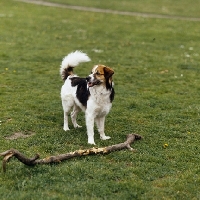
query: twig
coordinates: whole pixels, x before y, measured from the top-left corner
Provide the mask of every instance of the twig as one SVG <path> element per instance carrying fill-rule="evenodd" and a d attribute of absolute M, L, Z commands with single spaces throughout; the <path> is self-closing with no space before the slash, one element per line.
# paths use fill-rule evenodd
<path fill-rule="evenodd" d="M 81 150 L 76 150 L 76 151 L 64 154 L 59 154 L 61 155 L 47 157 L 43 159 L 39 159 L 39 154 L 36 154 L 35 157 L 31 158 L 28 158 L 21 153 L 17 150 L 15 149 L 11 149 L 4 152 L 0 154 L 3 158 L 3 164 L 2 162 L 3 172 L 6 172 L 6 165 L 10 158 L 15 157 L 21 162 L 26 165 L 30 166 L 34 166 L 38 164 L 42 164 L 57 163 L 74 157 L 78 157 L 82 156 L 98 154 L 106 154 L 116 151 L 124 149 L 128 149 L 132 151 L 134 151 L 134 149 L 132 149 L 130 145 L 136 140 L 140 140 L 142 138 L 140 135 L 134 134 L 128 134 L 127 136 L 127 140 L 123 143 L 116 144 L 114 145 L 101 148 L 96 148 L 94 147 L 89 149 Z"/>

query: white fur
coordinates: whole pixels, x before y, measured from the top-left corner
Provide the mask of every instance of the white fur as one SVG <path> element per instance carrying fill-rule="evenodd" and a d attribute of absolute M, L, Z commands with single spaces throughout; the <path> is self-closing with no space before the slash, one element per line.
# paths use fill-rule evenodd
<path fill-rule="evenodd" d="M 86 124 L 87 129 L 88 141 L 89 144 L 95 144 L 94 139 L 94 125 L 95 121 L 96 123 L 100 137 L 103 140 L 110 139 L 110 137 L 105 135 L 104 130 L 105 117 L 109 112 L 111 108 L 112 104 L 110 100 L 110 91 L 106 89 L 106 88 L 103 84 L 99 85 L 94 85 L 93 87 L 89 87 L 90 94 L 89 98 L 87 102 L 87 108 L 77 99 L 76 94 L 77 90 L 77 86 L 73 87 L 71 83 L 70 77 L 74 77 L 77 75 L 69 75 L 61 89 L 61 94 L 62 104 L 64 112 L 64 125 L 63 129 L 66 131 L 69 130 L 68 121 L 68 114 L 72 107 L 73 107 L 73 111 L 71 113 L 71 117 L 73 125 L 75 128 L 80 127 L 77 123 L 76 119 L 78 112 L 82 110 L 83 111 L 85 112 Z M 73 63 L 74 65 L 80 63 L 82 59 L 84 61 L 89 60 L 84 56 L 88 56 L 87 55 L 80 52 L 76 52 L 69 54 L 64 60 L 61 66 L 61 69 L 64 70 L 64 66 L 70 65 L 70 67 Z"/>
<path fill-rule="evenodd" d="M 77 50 L 78 51 L 73 52 L 69 54 L 65 57 L 64 57 L 60 67 L 60 72 L 61 76 L 63 71 L 65 70 L 63 69 L 70 67 L 68 66 L 72 67 L 75 67 L 81 63 L 84 62 L 89 62 L 90 60 L 91 59 L 87 56 L 88 55 L 82 52 Z"/>
<path fill-rule="evenodd" d="M 71 113 L 71 117 L 73 125 L 75 128 L 80 127 L 82 127 L 77 124 L 76 119 L 78 112 L 82 110 L 83 111 L 85 112 L 87 131 L 88 139 L 88 143 L 91 144 L 95 144 L 94 139 L 94 122 L 96 122 L 99 134 L 100 134 L 100 138 L 103 140 L 110 139 L 110 137 L 105 135 L 104 130 L 105 117 L 109 112 L 111 108 L 112 104 L 110 101 L 110 94 L 106 88 L 102 86 L 94 86 L 90 88 L 89 89 L 91 94 L 87 102 L 87 108 L 80 103 L 76 96 L 76 92 L 77 86 L 72 88 L 71 84 L 70 77 L 67 78 L 67 79 L 62 87 L 61 92 L 62 103 L 64 112 L 64 125 L 63 129 L 66 131 L 69 130 L 68 121 L 68 114 L 72 107 L 73 107 L 73 111 Z"/>
<path fill-rule="evenodd" d="M 110 93 L 104 86 L 100 85 L 101 86 L 94 86 L 89 88 L 91 96 L 90 97 L 88 100 L 87 104 L 87 108 L 85 112 L 86 116 L 86 122 L 88 138 L 88 143 L 93 144 L 95 144 L 94 139 L 94 122 L 96 122 L 96 123 L 100 137 L 103 140 L 110 139 L 110 137 L 105 135 L 104 130 L 105 118 L 106 116 L 109 112 L 112 106 L 112 104 L 110 101 Z"/>

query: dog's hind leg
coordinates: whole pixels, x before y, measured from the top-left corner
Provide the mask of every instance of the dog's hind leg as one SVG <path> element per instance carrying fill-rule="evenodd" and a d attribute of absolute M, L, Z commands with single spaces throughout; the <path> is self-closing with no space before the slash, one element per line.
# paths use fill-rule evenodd
<path fill-rule="evenodd" d="M 97 125 L 98 131 L 100 135 L 100 139 L 105 140 L 112 138 L 110 137 L 105 135 L 104 131 L 105 117 L 106 116 L 99 118 L 94 119 L 96 120 L 95 121 Z"/>
<path fill-rule="evenodd" d="M 65 112 L 64 110 L 64 125 L 63 130 L 68 131 L 66 130 L 70 130 L 68 124 L 68 112 Z"/>
<path fill-rule="evenodd" d="M 76 120 L 78 113 L 80 110 L 80 108 L 75 104 L 74 103 L 73 111 L 71 113 L 71 119 L 75 129 L 76 128 L 83 127 L 79 125 L 78 125 Z"/>
<path fill-rule="evenodd" d="M 65 131 L 70 130 L 68 124 L 68 114 L 70 110 L 74 103 L 73 100 L 72 101 L 69 97 L 68 99 L 62 100 L 62 104 L 64 113 L 64 124 L 63 128 Z"/>

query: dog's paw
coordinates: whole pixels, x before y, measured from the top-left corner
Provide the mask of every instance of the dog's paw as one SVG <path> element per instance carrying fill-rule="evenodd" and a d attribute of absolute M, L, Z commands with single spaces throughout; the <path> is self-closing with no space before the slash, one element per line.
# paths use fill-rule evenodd
<path fill-rule="evenodd" d="M 67 127 L 64 127 L 63 129 L 64 131 L 68 131 L 71 130 Z"/>
<path fill-rule="evenodd" d="M 88 144 L 92 145 L 96 145 L 94 141 L 94 139 L 88 139 Z"/>
<path fill-rule="evenodd" d="M 83 127 L 77 124 L 73 127 L 76 128 L 80 128 Z"/>
<path fill-rule="evenodd" d="M 111 138 L 110 136 L 101 136 L 100 139 L 105 140 L 107 140 Z"/>
<path fill-rule="evenodd" d="M 88 144 L 92 145 L 96 145 L 95 141 L 94 143 L 89 143 L 88 141 Z"/>

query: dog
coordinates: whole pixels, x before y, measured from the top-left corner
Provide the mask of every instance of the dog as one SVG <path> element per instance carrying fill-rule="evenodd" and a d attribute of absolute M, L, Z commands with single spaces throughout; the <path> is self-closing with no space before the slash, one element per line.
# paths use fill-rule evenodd
<path fill-rule="evenodd" d="M 104 131 L 105 117 L 109 112 L 112 106 L 112 101 L 114 100 L 114 96 L 115 92 L 113 87 L 114 85 L 112 78 L 114 72 L 111 68 L 104 65 L 95 65 L 92 69 L 92 73 L 85 78 L 82 78 L 74 74 L 73 69 L 81 63 L 90 61 L 90 59 L 86 54 L 78 50 L 71 53 L 64 57 L 60 67 L 60 73 L 62 80 L 63 78 L 64 83 L 61 89 L 61 95 L 62 105 L 64 113 L 64 125 L 63 129 L 67 131 L 69 130 L 68 121 L 68 114 L 73 106 L 71 114 L 71 118 L 74 128 L 82 127 L 76 122 L 77 115 L 79 111 L 84 111 L 85 113 L 86 127 L 87 129 L 88 143 L 95 145 L 94 138 L 94 123 L 96 123 L 98 131 L 102 140 L 110 139 L 110 137 L 105 135 Z"/>

